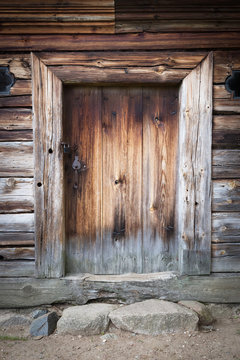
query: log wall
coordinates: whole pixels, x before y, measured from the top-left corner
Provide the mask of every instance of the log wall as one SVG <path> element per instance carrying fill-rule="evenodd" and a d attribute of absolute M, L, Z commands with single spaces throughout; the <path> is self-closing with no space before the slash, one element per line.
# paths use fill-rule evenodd
<path fill-rule="evenodd" d="M 160 11 L 158 7 L 141 5 L 138 11 L 127 2 L 117 0 L 114 13 L 112 1 L 103 1 L 101 10 L 97 5 L 97 1 L 92 1 L 92 7 L 77 7 L 77 21 L 73 21 L 74 1 L 68 3 L 73 7 L 58 8 L 58 15 L 53 15 L 56 8 L 53 0 L 48 2 L 48 7 L 41 7 L 41 24 L 28 22 L 38 11 L 30 6 L 28 10 L 19 9 L 16 21 L 16 9 L 19 5 L 18 1 L 14 0 L 11 9 L 8 4 L 1 3 L 0 66 L 9 66 L 10 71 L 14 74 L 16 81 L 9 96 L 0 96 L 0 261 L 0 272 L 2 268 L 8 276 L 32 276 L 34 272 L 34 199 L 33 178 L 34 174 L 33 157 L 33 145 L 30 50 L 40 51 L 81 50 L 107 50 L 111 49 L 118 50 L 169 49 L 169 54 L 172 49 L 197 51 L 214 47 L 214 75 L 213 82 L 214 104 L 213 116 L 212 183 L 212 272 L 231 272 L 240 271 L 240 99 L 235 99 L 225 90 L 224 81 L 234 68 L 240 70 L 240 47 L 239 43 L 240 17 L 240 7 L 230 2 L 227 9 L 222 1 L 218 1 L 218 7 L 216 11 L 216 2 L 206 2 L 207 10 L 199 9 L 189 3 L 187 12 L 182 8 L 177 11 L 173 1 L 162 2 L 165 11 Z M 59 31 L 63 34 L 58 42 L 54 33 Z M 94 33 L 106 34 L 96 40 Z M 184 31 L 179 38 L 178 31 Z M 200 31 L 209 31 L 203 35 Z M 35 1 L 25 1 L 29 4 Z M 124 33 L 122 36 L 115 33 Z M 45 26 L 50 23 L 50 28 Z"/>

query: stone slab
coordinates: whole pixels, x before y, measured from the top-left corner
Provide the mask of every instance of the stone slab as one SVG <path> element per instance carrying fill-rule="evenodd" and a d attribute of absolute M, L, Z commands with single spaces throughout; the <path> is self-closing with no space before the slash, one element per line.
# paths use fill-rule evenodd
<path fill-rule="evenodd" d="M 48 336 L 53 333 L 56 328 L 56 325 L 59 318 L 56 313 L 57 312 L 51 312 L 39 317 L 33 321 L 30 327 L 30 335 L 35 337 L 36 336 Z"/>
<path fill-rule="evenodd" d="M 87 305 L 77 306 L 70 307 L 64 310 L 61 318 L 57 324 L 57 330 L 59 334 L 70 334 L 74 335 L 78 334 L 83 335 L 95 335 L 104 333 L 107 329 L 110 321 L 108 316 L 111 311 L 115 310 L 119 306 L 113 305 L 100 303 L 98 304 L 91 304 Z"/>
<path fill-rule="evenodd" d="M 162 300 L 153 299 L 125 306 L 111 312 L 109 316 L 113 324 L 118 328 L 140 334 L 155 335 L 166 333 L 188 331 L 193 331 L 197 329 L 199 319 L 195 312 L 177 304 Z"/>
<path fill-rule="evenodd" d="M 183 300 L 179 302 L 179 304 L 185 307 L 194 311 L 198 314 L 199 318 L 199 324 L 202 325 L 211 325 L 214 321 L 215 320 L 210 310 L 203 304 L 197 301 L 196 301 Z"/>

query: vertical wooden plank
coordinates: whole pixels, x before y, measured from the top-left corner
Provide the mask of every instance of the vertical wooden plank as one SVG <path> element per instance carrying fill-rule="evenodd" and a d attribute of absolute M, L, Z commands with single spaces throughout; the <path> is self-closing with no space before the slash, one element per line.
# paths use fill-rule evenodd
<path fill-rule="evenodd" d="M 211 153 L 212 129 L 212 67 L 213 69 L 212 53 L 210 53 L 183 81 L 180 90 L 179 142 L 179 168 L 178 191 L 178 227 L 179 249 L 179 268 L 181 273 L 190 275 L 199 274 L 206 274 L 210 273 L 211 249 L 210 251 L 211 239 Z"/>
<path fill-rule="evenodd" d="M 65 169 L 66 173 L 65 180 L 66 227 L 66 271 L 70 273 L 84 272 L 97 273 L 101 272 L 101 200 L 102 178 L 102 146 L 101 109 L 101 87 L 66 87 L 64 91 L 64 140 L 73 146 L 77 144 L 79 160 L 84 161 L 88 170 L 81 172 L 78 176 L 78 189 L 73 188 L 76 180 L 72 166 L 74 159 L 74 152 L 69 156 L 65 155 Z"/>
<path fill-rule="evenodd" d="M 178 107 L 177 88 L 173 87 L 165 88 L 163 87 L 159 88 L 154 87 L 143 89 L 143 272 L 153 272 L 171 270 L 177 270 L 177 251 L 175 237 L 175 205 L 177 153 L 178 123 Z"/>
<path fill-rule="evenodd" d="M 111 88 L 103 88 L 103 104 L 102 115 L 103 137 L 103 188 L 102 199 L 103 203 L 102 218 L 102 244 L 103 272 L 109 274 L 118 274 L 128 272 L 142 272 L 141 245 L 141 230 L 142 232 L 141 207 L 142 177 L 142 92 L 141 88 L 113 87 Z"/>
<path fill-rule="evenodd" d="M 64 212 L 63 189 L 62 185 L 63 181 L 63 158 L 61 149 L 62 129 L 62 84 L 60 80 L 54 76 L 38 58 L 35 54 L 32 54 L 33 90 L 33 108 L 34 114 L 33 118 L 34 140 L 35 174 L 35 205 L 36 243 L 36 272 L 39 277 L 61 277 L 64 273 Z"/>

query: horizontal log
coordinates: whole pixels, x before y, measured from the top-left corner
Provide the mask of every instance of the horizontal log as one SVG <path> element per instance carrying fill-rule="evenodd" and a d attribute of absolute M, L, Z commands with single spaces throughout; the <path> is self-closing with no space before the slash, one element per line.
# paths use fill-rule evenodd
<path fill-rule="evenodd" d="M 9 277 L 17 277 L 15 278 L 22 277 L 30 277 L 34 276 L 35 269 L 35 265 L 34 261 L 0 261 L 0 276 L 4 278 L 4 277 L 8 278 Z M 6 302 L 5 308 L 6 307 L 8 307 Z"/>
<path fill-rule="evenodd" d="M 237 51 L 218 51 L 214 53 L 214 83 L 224 83 L 227 77 L 228 76 L 232 74 L 232 70 L 238 70 L 240 67 L 240 52 L 239 50 Z"/>
<path fill-rule="evenodd" d="M 49 66 L 49 69 L 59 78 L 66 83 L 113 83 L 117 82 L 126 83 L 150 83 L 180 83 L 181 81 L 190 71 L 189 69 L 170 69 L 165 66 L 158 66 L 149 68 L 145 67 L 139 67 L 135 68 L 131 67 L 126 67 L 123 69 L 102 69 L 90 67 L 76 66 L 64 66 L 64 68 L 61 66 Z"/>
<path fill-rule="evenodd" d="M 26 214 L 0 214 L 0 232 L 34 232 L 34 215 L 33 213 L 30 213 Z"/>
<path fill-rule="evenodd" d="M 240 243 L 220 243 L 216 244 L 212 244 L 212 257 L 217 258 L 227 257 L 236 256 L 240 257 Z M 240 264 L 239 265 L 240 267 Z"/>
<path fill-rule="evenodd" d="M 18 79 L 31 79 L 31 59 L 30 54 L 1 54 L 0 57 L 0 66 L 9 66 L 9 71 L 14 74 L 15 78 Z"/>
<path fill-rule="evenodd" d="M 226 212 L 227 211 L 236 211 L 240 212 L 240 180 L 214 180 L 213 182 L 212 205 L 212 210 L 216 212 L 222 211 Z"/>
<path fill-rule="evenodd" d="M 100 276 L 96 277 L 89 275 L 76 278 L 50 279 L 20 278 L 18 274 L 16 278 L 0 278 L 0 308 L 11 308 L 37 306 L 54 303 L 75 302 L 82 304 L 92 300 L 103 301 L 111 300 L 120 301 L 128 304 L 152 298 L 164 299 L 169 301 L 190 300 L 196 300 L 204 302 L 227 303 L 239 303 L 240 293 L 240 276 L 237 274 L 213 274 L 209 276 L 174 276 L 169 273 L 162 273 L 158 274 L 133 274 L 125 276 L 113 277 Z"/>
<path fill-rule="evenodd" d="M 9 233 L 9 232 L 3 233 L 5 232 L 0 232 L 0 246 L 34 246 L 35 243 L 34 238 L 34 233 L 14 232 Z"/>
<path fill-rule="evenodd" d="M 240 115 L 215 115 L 213 118 L 213 131 L 227 131 L 225 132 L 234 131 L 239 131 L 240 133 Z"/>
<path fill-rule="evenodd" d="M 190 52 L 186 53 L 182 52 L 161 52 L 157 51 L 147 52 L 123 52 L 119 51 L 117 52 L 66 52 L 62 53 L 58 52 L 45 53 L 43 52 L 40 56 L 45 65 L 52 66 L 63 65 L 75 65 L 100 68 L 116 68 L 120 66 L 133 67 L 141 67 L 145 66 L 147 67 L 164 66 L 170 68 L 192 69 L 197 66 L 206 55 L 206 52 L 198 52 L 194 53 Z"/>
<path fill-rule="evenodd" d="M 32 105 L 32 97 L 27 95 L 22 95 L 24 96 L 8 96 L 0 97 L 0 107 L 31 107 Z"/>
<path fill-rule="evenodd" d="M 233 272 L 240 272 L 240 256 L 230 256 L 228 257 L 216 258 L 212 258 L 212 269 L 211 267 L 212 272 L 217 273 L 221 273 L 228 272 L 232 273 Z"/>
<path fill-rule="evenodd" d="M 10 91 L 10 95 L 15 95 L 13 96 L 20 95 L 31 95 L 32 93 L 32 87 L 31 80 L 18 80 L 14 83 L 13 87 L 11 87 Z"/>
<path fill-rule="evenodd" d="M 33 182 L 33 178 L 28 179 L 20 178 L 0 178 L 0 213 L 11 213 L 32 212 L 34 209 Z"/>
<path fill-rule="evenodd" d="M 8 142 L 9 141 L 32 141 L 33 139 L 33 131 L 31 130 L 9 130 L 11 131 L 4 130 L 0 130 L 0 141 Z"/>
<path fill-rule="evenodd" d="M 219 150 L 215 149 L 217 150 L 213 150 L 212 169 L 212 177 L 215 179 L 225 179 L 240 178 L 240 150 Z"/>
<path fill-rule="evenodd" d="M 221 113 L 240 113 L 240 103 L 238 99 L 215 99 L 213 102 L 213 108 L 214 112 Z"/>
<path fill-rule="evenodd" d="M 226 86 L 222 84 L 218 84 L 213 86 L 213 98 L 216 99 L 228 99 L 230 102 L 232 98 L 232 93 L 228 92 L 225 87 Z"/>
<path fill-rule="evenodd" d="M 53 50 L 59 51 L 84 50 L 142 50 L 146 49 L 151 50 L 178 49 L 200 49 L 239 48 L 239 32 L 221 32 L 199 33 L 195 32 L 193 33 L 165 33 L 157 34 L 151 33 L 135 34 L 105 35 L 91 35 L 93 34 L 80 35 L 8 35 L 10 36 L 0 35 L 0 46 L 7 51 L 39 51 L 44 50 L 48 51 Z"/>
<path fill-rule="evenodd" d="M 172 32 L 180 31 L 184 32 L 201 31 L 239 31 L 240 27 L 240 14 L 238 13 L 238 20 L 230 19 L 225 19 L 220 21 L 217 19 L 210 19 L 205 18 L 206 13 L 199 12 L 198 16 L 202 15 L 202 19 L 196 19 L 197 16 L 195 14 L 191 14 L 192 18 L 188 20 L 187 16 L 182 15 L 182 19 L 174 19 L 174 15 L 177 13 L 172 13 L 171 18 L 166 20 L 161 18 L 156 20 L 157 14 L 155 16 L 155 20 L 145 20 L 145 16 L 143 19 L 136 19 L 134 14 L 130 13 L 129 16 L 133 15 L 133 19 L 128 20 L 124 21 L 119 19 L 116 20 L 116 34 L 126 33 L 156 32 L 161 32 L 165 31 Z"/>
<path fill-rule="evenodd" d="M 0 109 L 0 130 L 21 130 L 32 129 L 32 111 L 29 109 L 10 108 L 12 109 Z"/>
<path fill-rule="evenodd" d="M 33 166 L 33 146 L 32 142 L 0 142 L 0 176 L 5 177 L 9 176 L 13 176 L 30 177 L 34 175 Z"/>
<path fill-rule="evenodd" d="M 0 257 L 1 261 L 16 260 L 34 260 L 35 256 L 35 252 L 34 247 L 11 247 L 9 248 L 5 247 L 1 248 L 0 246 Z"/>
<path fill-rule="evenodd" d="M 212 216 L 212 243 L 228 243 L 230 242 L 235 243 L 239 243 L 240 241 L 240 212 L 237 213 L 235 212 L 227 213 L 213 213 Z"/>
<path fill-rule="evenodd" d="M 215 148 L 219 148 L 223 149 L 226 148 L 228 149 L 239 148 L 240 144 L 240 116 L 238 115 L 227 115 L 221 116 L 216 114 L 213 118 L 213 136 L 212 141 L 214 149 Z"/>

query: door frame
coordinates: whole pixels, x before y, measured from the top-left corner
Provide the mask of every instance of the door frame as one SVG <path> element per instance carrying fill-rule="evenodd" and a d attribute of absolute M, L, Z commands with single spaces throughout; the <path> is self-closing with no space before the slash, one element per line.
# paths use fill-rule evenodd
<path fill-rule="evenodd" d="M 212 53 L 166 52 L 149 51 L 133 52 L 83 52 L 68 53 L 32 53 L 33 118 L 35 174 L 35 233 L 36 255 L 36 277 L 57 278 L 65 275 L 65 216 L 64 211 L 63 160 L 62 139 L 63 141 L 62 110 L 63 84 L 70 84 L 156 84 L 179 84 L 179 134 L 178 149 L 179 157 L 177 173 L 177 240 L 179 244 L 179 273 L 191 275 L 209 274 L 211 262 L 211 156 L 212 134 L 212 93 L 213 59 Z"/>

